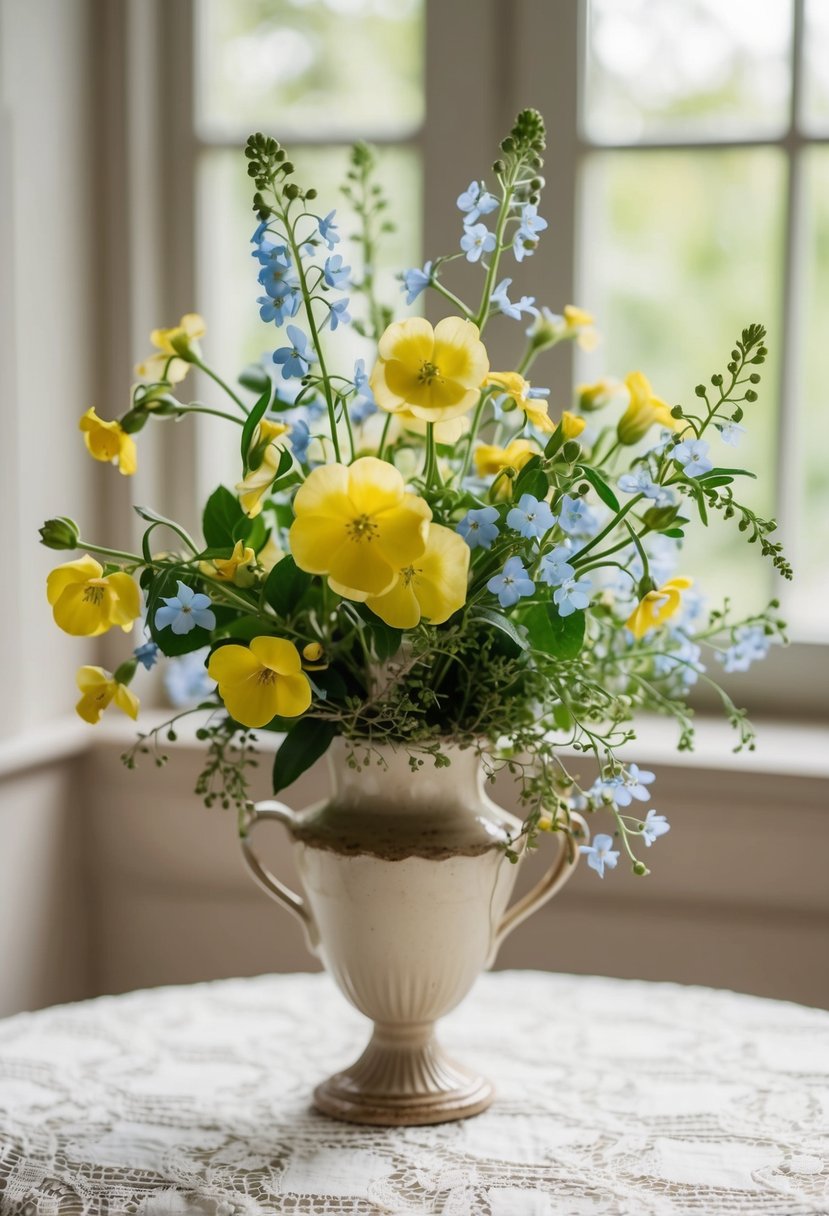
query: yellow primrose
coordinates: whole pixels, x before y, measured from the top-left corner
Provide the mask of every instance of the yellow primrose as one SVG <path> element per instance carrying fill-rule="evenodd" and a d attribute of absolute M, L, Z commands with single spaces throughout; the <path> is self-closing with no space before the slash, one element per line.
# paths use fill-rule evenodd
<path fill-rule="evenodd" d="M 274 443 L 274 440 L 287 433 L 290 428 L 288 424 L 263 418 L 255 428 L 248 451 L 248 464 L 253 465 L 258 464 L 268 446 Z"/>
<path fill-rule="evenodd" d="M 80 418 L 79 429 L 83 432 L 85 445 L 94 459 L 103 462 L 116 464 L 121 474 L 130 475 L 135 473 L 137 466 L 137 454 L 135 442 L 130 435 L 125 432 L 117 420 L 107 421 L 99 419 L 93 406 Z"/>
<path fill-rule="evenodd" d="M 183 315 L 178 325 L 170 328 L 153 330 L 149 339 L 158 350 L 136 366 L 136 374 L 143 378 L 154 381 L 164 380 L 171 384 L 179 384 L 188 373 L 190 363 L 200 356 L 198 341 L 206 332 L 205 322 L 196 312 Z"/>
<path fill-rule="evenodd" d="M 478 400 L 480 388 L 489 370 L 488 357 L 476 325 L 459 317 L 444 318 L 434 329 L 426 319 L 415 317 L 389 325 L 377 344 L 379 357 L 370 377 L 370 383 L 377 405 L 393 414 L 403 409 L 428 422 L 445 421 L 467 413 Z"/>
<path fill-rule="evenodd" d="M 670 580 L 657 590 L 649 591 L 636 607 L 625 624 L 638 640 L 651 630 L 661 625 L 676 614 L 681 605 L 681 593 L 694 585 L 691 578 L 680 576 Z"/>
<path fill-rule="evenodd" d="M 630 399 L 629 403 L 617 425 L 617 435 L 620 442 L 626 445 L 633 445 L 640 441 L 651 427 L 656 424 L 675 430 L 678 422 L 671 415 L 669 405 L 654 395 L 649 380 L 640 372 L 631 372 L 624 380 Z"/>
<path fill-rule="evenodd" d="M 576 386 L 575 395 L 578 408 L 584 413 L 595 412 L 610 404 L 615 398 L 625 391 L 624 387 L 620 381 L 610 378 L 602 378 L 591 384 L 584 383 Z"/>
<path fill-rule="evenodd" d="M 574 338 L 581 349 L 587 351 L 593 350 L 598 345 L 599 339 L 598 331 L 594 327 L 594 318 L 592 314 L 574 305 L 566 305 L 563 311 L 565 326 L 565 336 Z"/>
<path fill-rule="evenodd" d="M 575 439 L 583 432 L 586 426 L 586 420 L 570 411 L 566 410 L 562 412 L 559 425 L 561 425 L 565 439 Z"/>
<path fill-rule="evenodd" d="M 250 587 L 256 579 L 257 571 L 257 557 L 255 551 L 240 540 L 236 543 L 229 559 L 216 558 L 200 562 L 199 567 L 202 573 L 212 578 L 231 583 L 243 588 Z"/>
<path fill-rule="evenodd" d="M 347 466 L 336 463 L 315 468 L 300 487 L 294 501 L 295 519 L 290 529 L 290 550 L 298 567 L 310 573 L 328 575 L 329 587 L 344 597 L 360 601 L 385 593 L 396 583 L 399 570 L 424 554 L 432 510 L 423 499 L 406 491 L 403 476 L 393 465 L 368 455 Z"/>
<path fill-rule="evenodd" d="M 486 385 L 501 387 L 523 413 L 529 422 L 542 431 L 552 433 L 555 429 L 555 424 L 549 417 L 546 403 L 542 398 L 533 396 L 531 384 L 517 372 L 498 372 L 488 374 Z"/>
<path fill-rule="evenodd" d="M 402 629 L 414 627 L 423 617 L 432 624 L 439 624 L 445 621 L 466 602 L 470 548 L 459 534 L 453 530 L 433 523 L 429 529 L 429 534 L 424 554 L 399 570 L 399 577 L 392 589 L 381 596 L 367 598 L 366 605 L 388 625 Z"/>
<path fill-rule="evenodd" d="M 77 686 L 82 695 L 76 705 L 76 711 L 83 720 L 90 724 L 97 724 L 103 712 L 113 701 L 118 708 L 134 720 L 138 717 L 139 705 L 138 698 L 126 685 L 117 681 L 109 672 L 98 666 L 83 666 L 78 669 L 76 678 Z"/>
<path fill-rule="evenodd" d="M 141 613 L 141 598 L 138 586 L 130 576 L 120 571 L 104 576 L 102 566 L 88 554 L 80 559 L 57 566 L 47 577 L 47 598 L 53 609 L 54 619 L 60 628 L 73 636 L 99 636 L 117 624 L 127 633 Z"/>
<path fill-rule="evenodd" d="M 217 682 L 220 695 L 230 716 L 249 728 L 262 728 L 276 716 L 295 717 L 305 712 L 311 702 L 311 689 L 308 679 L 302 672 L 300 655 L 295 645 L 289 640 L 267 636 L 258 636 L 251 641 L 250 648 L 236 644 L 221 646 L 212 653 L 207 666 L 208 675 Z"/>
<path fill-rule="evenodd" d="M 477 447 L 474 454 L 476 470 L 479 476 L 498 474 L 508 467 L 520 471 L 533 455 L 538 454 L 538 448 L 530 439 L 514 439 L 504 448 L 494 445 L 483 444 Z"/>
<path fill-rule="evenodd" d="M 235 488 L 241 506 L 247 516 L 252 519 L 261 512 L 265 496 L 276 478 L 283 451 L 282 447 L 271 440 L 267 441 L 261 456 L 261 461 L 257 468 L 249 470 L 243 480 L 236 484 Z M 268 423 L 267 426 L 274 429 L 276 435 L 285 433 L 288 429 L 285 425 Z"/>

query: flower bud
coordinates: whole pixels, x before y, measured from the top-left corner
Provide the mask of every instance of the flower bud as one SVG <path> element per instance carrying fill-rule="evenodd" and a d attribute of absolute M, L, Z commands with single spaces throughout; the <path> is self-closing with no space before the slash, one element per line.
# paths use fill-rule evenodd
<path fill-rule="evenodd" d="M 128 685 L 134 677 L 137 667 L 137 660 L 133 657 L 120 664 L 113 674 L 113 678 L 117 684 Z"/>
<path fill-rule="evenodd" d="M 623 392 L 624 388 L 620 381 L 610 378 L 602 378 L 594 383 L 577 385 L 575 392 L 577 406 L 582 413 L 592 413 L 604 408 Z"/>
<path fill-rule="evenodd" d="M 643 516 L 643 521 L 651 531 L 660 532 L 670 527 L 678 517 L 679 507 L 675 506 L 653 507 L 648 509 Z"/>
<path fill-rule="evenodd" d="M 79 530 L 74 521 L 67 517 L 59 517 L 46 521 L 39 531 L 42 544 L 48 548 L 56 550 L 70 550 L 78 548 L 79 542 Z"/>
<path fill-rule="evenodd" d="M 308 662 L 318 662 L 324 653 L 322 645 L 318 642 L 311 642 L 304 646 L 302 652 L 303 658 Z"/>
<path fill-rule="evenodd" d="M 635 876 L 647 876 L 650 872 L 643 862 L 637 860 L 633 864 L 632 869 Z"/>
<path fill-rule="evenodd" d="M 560 424 L 564 436 L 566 440 L 574 440 L 583 432 L 586 426 L 586 420 L 571 412 L 572 411 L 564 410 L 561 415 Z"/>

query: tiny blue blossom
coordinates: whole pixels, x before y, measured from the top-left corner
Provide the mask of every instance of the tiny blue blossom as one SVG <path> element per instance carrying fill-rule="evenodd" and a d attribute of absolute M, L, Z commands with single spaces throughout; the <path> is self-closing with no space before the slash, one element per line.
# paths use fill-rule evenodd
<path fill-rule="evenodd" d="M 299 310 L 302 300 L 301 293 L 297 290 L 276 298 L 269 295 L 258 297 L 257 302 L 260 307 L 260 318 L 267 323 L 275 323 L 279 328 L 283 325 L 286 319 L 294 317 Z"/>
<path fill-rule="evenodd" d="M 648 801 L 651 795 L 647 787 L 654 782 L 656 776 L 653 772 L 642 770 L 635 764 L 630 764 L 627 768 L 615 790 L 614 797 L 616 804 L 621 807 L 630 806 L 633 800 L 642 801 Z"/>
<path fill-rule="evenodd" d="M 195 591 L 178 580 L 177 587 L 177 596 L 167 598 L 163 596 L 164 606 L 158 609 L 155 616 L 155 627 L 159 630 L 169 626 L 174 634 L 181 635 L 189 633 L 198 626 L 210 630 L 216 627 L 216 618 L 210 606 L 212 600 L 206 595 Z"/>
<path fill-rule="evenodd" d="M 520 229 L 526 237 L 537 240 L 540 233 L 547 229 L 548 225 L 547 221 L 538 215 L 537 205 L 533 204 L 527 204 L 522 207 Z"/>
<path fill-rule="evenodd" d="M 307 463 L 308 447 L 312 437 L 309 426 L 305 421 L 300 419 L 291 423 L 291 428 L 288 437 L 288 441 L 295 457 L 301 463 Z"/>
<path fill-rule="evenodd" d="M 207 647 L 170 660 L 164 667 L 163 680 L 166 693 L 173 707 L 179 709 L 195 706 L 209 697 L 215 691 L 216 684 L 208 675 L 205 665 L 209 652 Z"/>
<path fill-rule="evenodd" d="M 548 503 L 539 500 L 531 494 L 522 494 L 518 504 L 509 511 L 506 519 L 507 525 L 526 539 L 540 538 L 554 526 L 556 518 L 553 514 Z"/>
<path fill-rule="evenodd" d="M 472 181 L 467 190 L 457 197 L 457 208 L 466 214 L 465 225 L 470 225 L 475 223 L 481 215 L 486 215 L 496 210 L 499 205 L 497 198 L 485 190 L 483 183 Z"/>
<path fill-rule="evenodd" d="M 711 470 L 713 465 L 707 454 L 709 450 L 709 445 L 705 440 L 684 440 L 673 449 L 672 456 L 675 461 L 680 464 L 688 477 L 696 477 Z"/>
<path fill-rule="evenodd" d="M 251 238 L 251 243 L 257 245 L 263 241 L 266 233 L 270 231 L 270 219 L 266 219 L 261 221 L 255 230 Z"/>
<path fill-rule="evenodd" d="M 671 505 L 674 500 L 671 491 L 656 483 L 648 470 L 644 465 L 640 465 L 633 471 L 620 476 L 617 483 L 620 490 L 630 494 L 642 494 L 655 502 L 657 506 Z"/>
<path fill-rule="evenodd" d="M 587 534 L 596 527 L 595 515 L 583 498 L 564 495 L 560 504 L 559 525 L 565 533 L 574 534 Z"/>
<path fill-rule="evenodd" d="M 519 263 L 533 254 L 538 245 L 538 239 L 531 236 L 522 228 L 519 228 L 514 237 L 512 245 L 514 257 Z"/>
<path fill-rule="evenodd" d="M 770 648 L 771 641 L 761 626 L 744 626 L 737 630 L 733 643 L 724 653 L 716 655 L 727 673 L 747 672 L 754 662 L 765 658 Z"/>
<path fill-rule="evenodd" d="M 365 360 L 361 358 L 356 360 L 354 367 L 353 381 L 356 392 L 352 400 L 349 411 L 352 421 L 359 425 L 372 415 L 377 412 L 377 406 L 369 382 L 369 378 L 365 368 Z"/>
<path fill-rule="evenodd" d="M 726 444 L 732 447 L 738 447 L 742 436 L 745 432 L 745 428 L 737 423 L 732 421 L 725 421 L 716 424 L 722 439 Z"/>
<path fill-rule="evenodd" d="M 331 210 L 323 219 L 318 220 L 318 229 L 329 250 L 333 250 L 335 246 L 340 240 L 340 236 L 334 218 L 336 214 L 335 210 Z"/>
<path fill-rule="evenodd" d="M 147 641 L 138 647 L 133 652 L 133 656 L 146 670 L 150 670 L 155 664 L 157 660 L 159 652 L 159 648 L 155 642 L 151 641 Z"/>
<path fill-rule="evenodd" d="M 499 516 L 499 510 L 492 506 L 470 510 L 464 518 L 458 523 L 456 530 L 466 542 L 470 549 L 480 548 L 488 550 L 499 534 L 497 523 Z"/>
<path fill-rule="evenodd" d="M 539 575 L 542 581 L 553 587 L 558 587 L 566 581 L 574 578 L 576 572 L 568 559 L 572 556 L 570 548 L 566 545 L 561 545 L 542 557 L 539 568 Z"/>
<path fill-rule="evenodd" d="M 679 547 L 675 539 L 657 533 L 645 543 L 648 553 L 650 574 L 660 587 L 664 583 L 675 573 L 678 563 Z M 637 555 L 636 562 L 636 578 L 640 580 L 644 572 Z M 683 606 L 687 603 L 683 597 Z"/>
<path fill-rule="evenodd" d="M 492 594 L 497 595 L 501 607 L 510 607 L 517 603 L 519 599 L 533 594 L 535 587 L 519 557 L 513 556 L 507 560 L 501 574 L 493 577 L 487 582 L 487 588 Z"/>
<path fill-rule="evenodd" d="M 472 263 L 479 261 L 483 253 L 488 253 L 495 249 L 496 237 L 482 224 L 475 224 L 466 228 L 460 242 L 460 247 L 466 254 L 466 260 Z"/>
<path fill-rule="evenodd" d="M 564 617 L 585 609 L 589 606 L 592 587 L 591 581 L 587 578 L 577 580 L 571 577 L 565 580 L 553 593 L 553 599 L 558 608 L 559 616 Z"/>
<path fill-rule="evenodd" d="M 346 325 L 350 323 L 351 317 L 348 308 L 350 302 L 348 298 L 344 297 L 334 302 L 329 305 L 329 311 L 322 324 L 322 328 L 328 323 L 333 333 L 341 324 Z"/>
<path fill-rule="evenodd" d="M 507 294 L 508 289 L 512 282 L 512 278 L 506 278 L 499 283 L 491 295 L 491 306 L 495 307 L 504 315 L 516 320 L 520 320 L 523 313 L 534 316 L 538 315 L 538 311 L 534 306 L 536 297 L 522 296 L 520 301 L 516 302 L 510 301 Z"/>
<path fill-rule="evenodd" d="M 340 287 L 347 283 L 351 272 L 351 267 L 343 264 L 343 258 L 340 254 L 335 254 L 326 258 L 323 269 L 323 277 L 325 282 L 329 287 L 336 288 Z"/>
<path fill-rule="evenodd" d="M 668 653 L 654 656 L 654 671 L 661 676 L 677 676 L 684 687 L 689 688 L 696 684 L 700 673 L 706 671 L 704 666 L 700 661 L 701 647 L 679 632 L 672 634 L 679 641 L 679 645 Z"/>
<path fill-rule="evenodd" d="M 293 346 L 278 348 L 273 355 L 273 362 L 282 366 L 282 379 L 301 378 L 309 371 L 311 362 L 316 360 L 316 354 L 309 348 L 307 336 L 295 326 L 287 325 L 287 336 Z"/>
<path fill-rule="evenodd" d="M 406 304 L 411 305 L 418 297 L 432 282 L 432 261 L 427 261 L 422 269 L 412 268 L 404 271 L 402 277 L 402 288 L 406 293 Z"/>
<path fill-rule="evenodd" d="M 586 857 L 588 866 L 598 873 L 600 878 L 604 877 L 605 868 L 615 869 L 619 858 L 619 850 L 612 850 L 613 838 L 608 834 L 599 834 L 594 837 L 592 845 L 579 845 L 579 851 L 581 855 Z"/>
<path fill-rule="evenodd" d="M 659 814 L 652 808 L 648 812 L 645 820 L 643 824 L 641 834 L 645 844 L 649 848 L 660 837 L 666 834 L 670 831 L 670 825 L 667 819 L 664 815 Z"/>
<path fill-rule="evenodd" d="M 284 269 L 290 268 L 292 264 L 291 252 L 286 245 L 264 240 L 252 251 L 251 256 L 263 266 L 278 266 Z"/>

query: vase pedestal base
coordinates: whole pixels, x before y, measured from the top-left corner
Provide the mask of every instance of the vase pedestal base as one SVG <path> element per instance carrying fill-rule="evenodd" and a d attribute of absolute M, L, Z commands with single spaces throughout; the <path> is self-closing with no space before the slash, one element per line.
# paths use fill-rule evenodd
<path fill-rule="evenodd" d="M 354 1065 L 322 1082 L 314 1091 L 314 1104 L 321 1112 L 338 1119 L 356 1123 L 383 1126 L 406 1126 L 438 1124 L 470 1117 L 484 1111 L 494 1099 L 494 1088 L 487 1079 L 457 1064 L 446 1056 L 435 1038 L 432 1025 L 376 1025 L 373 1037 L 362 1056 Z"/>

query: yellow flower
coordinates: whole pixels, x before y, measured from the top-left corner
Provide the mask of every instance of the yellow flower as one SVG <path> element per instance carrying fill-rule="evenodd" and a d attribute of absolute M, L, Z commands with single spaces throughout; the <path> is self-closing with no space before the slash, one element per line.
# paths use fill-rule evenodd
<path fill-rule="evenodd" d="M 290 429 L 286 424 L 273 422 L 263 419 L 255 429 L 249 451 L 249 461 L 257 465 L 256 469 L 251 467 L 245 477 L 235 487 L 242 508 L 249 517 L 253 518 L 261 512 L 264 498 L 275 480 L 284 449 L 275 442 L 276 438 L 286 433 Z"/>
<path fill-rule="evenodd" d="M 672 617 L 681 607 L 681 593 L 693 585 L 693 579 L 681 576 L 670 580 L 657 590 L 653 590 L 647 593 L 634 610 L 625 624 L 638 640 L 652 629 L 656 628 Z"/>
<path fill-rule="evenodd" d="M 542 350 L 563 340 L 574 339 L 583 350 L 593 350 L 598 343 L 599 337 L 593 325 L 594 318 L 590 313 L 574 305 L 566 305 L 561 316 L 544 307 L 537 316 L 529 332 L 535 351 Z"/>
<path fill-rule="evenodd" d="M 563 311 L 565 326 L 565 337 L 574 338 L 581 349 L 588 351 L 595 349 L 599 341 L 598 331 L 593 326 L 594 318 L 592 314 L 574 305 L 566 305 Z"/>
<path fill-rule="evenodd" d="M 498 474 L 506 468 L 512 468 L 519 472 L 533 455 L 538 454 L 538 449 L 532 441 L 525 439 L 513 439 L 505 449 L 496 445 L 483 444 L 476 448 L 474 456 L 476 469 L 479 476 Z"/>
<path fill-rule="evenodd" d="M 311 704 L 311 691 L 308 679 L 302 672 L 300 655 L 295 645 L 288 640 L 260 635 L 252 640 L 249 648 L 236 644 L 221 646 L 210 656 L 207 669 L 210 677 L 217 681 L 221 697 L 229 714 L 244 726 L 257 729 L 265 726 L 276 716 L 295 717 L 303 713 Z"/>
<path fill-rule="evenodd" d="M 130 475 L 135 473 L 137 466 L 137 453 L 135 443 L 131 436 L 125 432 L 117 420 L 105 421 L 98 417 L 93 406 L 80 418 L 79 429 L 84 433 L 84 441 L 88 450 L 95 460 L 116 464 L 121 474 Z"/>
<path fill-rule="evenodd" d="M 406 492 L 403 477 L 395 467 L 374 457 L 361 457 L 348 467 L 336 463 L 315 468 L 299 489 L 294 500 L 295 519 L 289 531 L 290 549 L 297 565 L 308 572 L 328 576 L 329 587 L 342 596 L 360 601 L 389 591 L 397 579 L 399 570 L 421 556 L 425 550 L 431 511 L 424 499 Z"/>
<path fill-rule="evenodd" d="M 82 695 L 76 706 L 76 711 L 83 720 L 91 724 L 97 724 L 103 712 L 113 700 L 120 710 L 135 720 L 139 710 L 139 700 L 127 686 L 116 681 L 112 675 L 101 667 L 93 666 L 83 666 L 78 669 L 76 678 L 77 686 Z"/>
<path fill-rule="evenodd" d="M 165 380 L 171 384 L 180 383 L 186 376 L 191 362 L 200 355 L 198 340 L 207 331 L 204 321 L 199 314 L 189 313 L 183 316 L 177 326 L 165 329 L 154 329 L 149 338 L 158 351 L 136 366 L 136 373 L 143 378 L 154 381 Z"/>
<path fill-rule="evenodd" d="M 379 357 L 371 375 L 370 383 L 377 405 L 392 413 L 405 409 L 427 422 L 445 421 L 466 413 L 478 400 L 480 388 L 489 370 L 489 361 L 476 325 L 459 317 L 444 318 L 434 329 L 426 319 L 415 317 L 390 325 L 380 339 L 378 349 Z"/>
<path fill-rule="evenodd" d="M 466 602 L 470 548 L 460 535 L 451 529 L 432 523 L 430 527 L 426 548 L 422 556 L 400 569 L 398 580 L 391 590 L 378 597 L 369 597 L 366 601 L 367 606 L 388 625 L 402 629 L 415 627 L 423 616 L 432 624 L 439 624 L 445 621 Z"/>
<path fill-rule="evenodd" d="M 633 445 L 640 441 L 651 427 L 656 424 L 671 429 L 676 429 L 678 421 L 671 416 L 670 408 L 665 402 L 654 395 L 649 380 L 640 372 L 632 372 L 624 380 L 629 393 L 630 401 L 617 426 L 617 435 L 620 442 L 626 445 Z"/>
<path fill-rule="evenodd" d="M 310 642 L 303 647 L 302 656 L 305 661 L 311 663 L 318 663 L 322 657 L 324 652 L 322 645 L 318 642 Z"/>
<path fill-rule="evenodd" d="M 254 583 L 257 573 L 257 556 L 253 549 L 245 546 L 242 540 L 236 542 L 230 558 L 226 559 L 217 558 L 200 562 L 199 566 L 202 573 L 212 578 L 231 583 L 243 588 L 249 587 Z"/>
<path fill-rule="evenodd" d="M 552 433 L 555 429 L 555 423 L 550 419 L 545 400 L 530 396 L 531 384 L 517 372 L 495 372 L 487 377 L 486 384 L 501 387 L 525 415 L 528 421 L 542 431 Z"/>
<path fill-rule="evenodd" d="M 584 383 L 576 386 L 575 393 L 578 408 L 584 413 L 594 412 L 607 406 L 616 396 L 625 391 L 623 385 L 617 380 L 610 378 L 602 378 L 591 384 Z"/>
<path fill-rule="evenodd" d="M 138 586 L 128 574 L 119 571 L 103 577 L 102 566 L 90 556 L 86 555 L 80 559 L 58 566 L 47 577 L 47 598 L 53 609 L 54 619 L 60 628 L 73 636 L 99 636 L 117 624 L 127 633 L 141 613 L 141 600 Z"/>
<path fill-rule="evenodd" d="M 586 426 L 586 420 L 570 411 L 565 410 L 562 413 L 559 425 L 561 425 L 565 439 L 573 439 L 578 437 L 584 430 Z"/>

